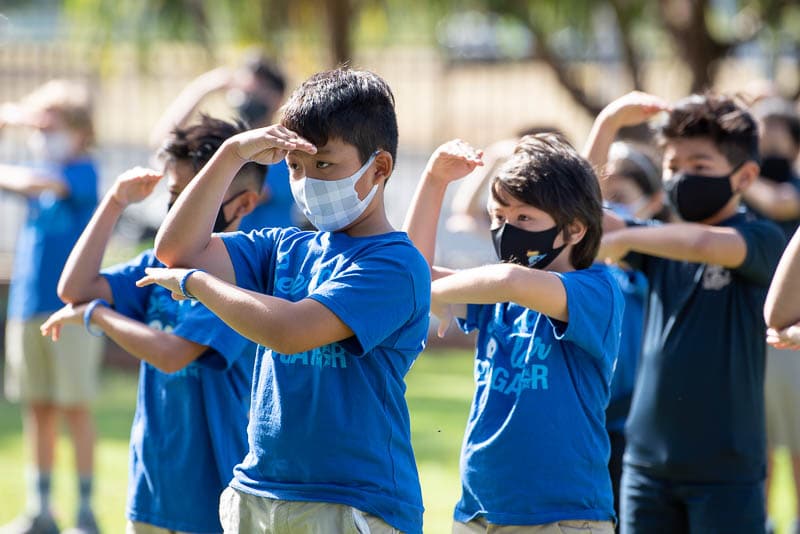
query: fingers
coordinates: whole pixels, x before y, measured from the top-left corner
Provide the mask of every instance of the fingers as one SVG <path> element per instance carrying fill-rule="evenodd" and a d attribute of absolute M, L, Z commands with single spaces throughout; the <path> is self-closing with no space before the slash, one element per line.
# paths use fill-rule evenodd
<path fill-rule="evenodd" d="M 288 151 L 301 151 L 310 154 L 316 154 L 317 148 L 314 144 L 285 127 L 280 125 L 274 125 L 264 129 L 264 136 L 273 147 Z"/>
<path fill-rule="evenodd" d="M 439 323 L 437 330 L 437 336 L 440 338 L 444 338 L 449 327 L 451 322 L 449 318 L 445 319 L 442 319 Z"/>
<path fill-rule="evenodd" d="M 149 285 L 156 284 L 157 282 L 155 278 L 151 276 L 148 275 L 136 281 L 135 285 L 138 287 L 145 287 Z"/>

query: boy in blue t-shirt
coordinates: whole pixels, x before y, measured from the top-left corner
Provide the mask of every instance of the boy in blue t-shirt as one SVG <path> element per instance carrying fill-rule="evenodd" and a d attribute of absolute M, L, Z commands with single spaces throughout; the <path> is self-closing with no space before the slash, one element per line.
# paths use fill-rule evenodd
<path fill-rule="evenodd" d="M 422 498 L 410 436 L 404 378 L 423 346 L 427 333 L 431 278 L 424 260 L 404 233 L 392 230 L 384 206 L 384 190 L 396 157 L 398 135 L 393 96 L 386 82 L 373 73 L 342 68 L 313 75 L 294 92 L 285 108 L 281 124 L 246 132 L 227 141 L 178 201 L 156 237 L 156 255 L 169 266 L 190 266 L 196 269 L 150 269 L 141 284 L 159 283 L 179 295 L 195 297 L 241 334 L 259 344 L 248 433 L 250 448 L 221 500 L 220 513 L 225 532 L 406 532 L 418 534 L 422 531 Z M 219 236 L 210 235 L 214 215 L 236 170 L 249 160 L 270 164 L 286 158 L 294 197 L 318 232 L 279 228 Z"/>
<path fill-rule="evenodd" d="M 475 370 L 476 389 L 462 447 L 461 462 L 462 496 L 455 509 L 453 533 L 510 532 L 558 532 L 575 529 L 612 533 L 614 517 L 612 490 L 608 469 L 609 442 L 604 423 L 612 373 L 619 346 L 624 301 L 618 285 L 605 267 L 593 264 L 601 236 L 602 211 L 600 189 L 590 166 L 559 136 L 544 134 L 523 137 L 490 185 L 489 211 L 494 245 L 501 263 L 455 272 L 433 266 L 432 311 L 441 318 L 440 335 L 454 316 L 465 331 L 478 330 Z M 412 239 L 432 266 L 438 218 L 447 185 L 481 164 L 480 154 L 461 141 L 452 141 L 439 148 L 431 158 L 416 193 L 405 224 Z"/>
<path fill-rule="evenodd" d="M 90 404 L 96 393 L 102 347 L 80 329 L 71 327 L 64 332 L 64 342 L 58 346 L 38 336 L 39 325 L 48 315 L 63 306 L 56 293 L 57 280 L 71 249 L 97 205 L 97 170 L 90 150 L 94 140 L 89 91 L 83 84 L 53 79 L 28 95 L 18 104 L 7 104 L 1 107 L 0 125 L 30 126 L 29 146 L 36 163 L 30 165 L 0 165 L 0 190 L 18 194 L 27 201 L 27 213 L 16 242 L 6 324 L 5 393 L 9 400 L 21 402 L 26 440 L 31 444 L 34 463 L 26 514 L 0 530 L 14 534 L 30 532 L 50 533 L 59 531 L 50 510 L 51 477 L 60 417 L 67 422 L 74 448 L 79 487 L 79 502 L 76 522 L 78 531 L 90 534 L 98 531 L 90 501 L 92 489 L 95 439 Z"/>
<path fill-rule="evenodd" d="M 740 208 L 741 195 L 759 174 L 757 125 L 749 113 L 730 98 L 712 94 L 692 95 L 670 106 L 649 94 L 631 93 L 610 104 L 597 119 L 587 148 L 615 134 L 621 126 L 641 123 L 661 111 L 669 111 L 662 126 L 664 183 L 670 204 L 684 223 L 626 227 L 624 221 L 607 213 L 601 257 L 620 259 L 645 273 L 650 284 L 639 378 L 628 420 L 622 484 L 621 523 L 623 533 L 726 532 L 763 532 L 765 524 L 763 483 L 765 472 L 764 380 L 765 326 L 761 312 L 768 285 L 785 241 L 780 229 L 770 221 L 757 220 Z"/>
<path fill-rule="evenodd" d="M 255 346 L 232 330 L 205 307 L 195 302 L 177 302 L 161 287 L 136 288 L 135 282 L 150 268 L 163 266 L 149 249 L 130 261 L 100 271 L 102 259 L 115 224 L 125 207 L 149 196 L 162 174 L 138 167 L 121 175 L 106 196 L 72 252 L 60 280 L 59 294 L 69 305 L 52 315 L 42 326 L 42 333 L 57 339 L 64 323 L 94 325 L 141 361 L 136 411 L 131 432 L 127 514 L 129 534 L 169 531 L 201 533 L 222 532 L 217 513 L 219 497 L 247 450 L 246 436 Z M 175 130 L 162 149 L 171 205 L 226 138 L 242 131 L 243 126 L 203 116 L 200 123 Z M 216 216 L 215 231 L 233 231 L 256 203 L 264 175 L 264 166 L 252 163 L 238 171 Z"/>

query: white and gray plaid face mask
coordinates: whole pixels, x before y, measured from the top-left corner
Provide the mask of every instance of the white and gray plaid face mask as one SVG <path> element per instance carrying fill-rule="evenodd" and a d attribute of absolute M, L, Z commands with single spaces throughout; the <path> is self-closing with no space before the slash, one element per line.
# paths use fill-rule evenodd
<path fill-rule="evenodd" d="M 311 224 L 321 231 L 337 231 L 347 226 L 357 219 L 366 209 L 374 197 L 377 191 L 377 183 L 363 200 L 359 199 L 355 186 L 373 162 L 380 151 L 376 151 L 358 171 L 349 177 L 336 180 L 323 180 L 305 177 L 297 180 L 290 179 L 291 190 L 294 198 Z"/>

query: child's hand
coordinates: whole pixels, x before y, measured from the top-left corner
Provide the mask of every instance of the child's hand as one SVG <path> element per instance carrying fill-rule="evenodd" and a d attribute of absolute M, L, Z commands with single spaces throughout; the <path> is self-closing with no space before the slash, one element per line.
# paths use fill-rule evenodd
<path fill-rule="evenodd" d="M 603 109 L 600 115 L 604 120 L 611 120 L 617 128 L 642 124 L 661 111 L 667 111 L 671 108 L 666 101 L 656 96 L 638 91 L 633 91 L 615 100 Z"/>
<path fill-rule="evenodd" d="M 78 305 L 68 304 L 48 317 L 40 327 L 41 335 L 47 337 L 51 337 L 52 341 L 58 341 L 63 325 L 68 324 L 74 324 L 81 325 L 83 322 L 83 317 L 87 304 L 82 304 Z"/>
<path fill-rule="evenodd" d="M 783 349 L 800 350 L 800 323 L 798 323 L 781 330 L 768 329 L 767 334 L 767 343 L 776 348 Z"/>
<path fill-rule="evenodd" d="M 482 158 L 483 154 L 482 150 L 477 150 L 467 143 L 459 139 L 455 139 L 447 142 L 436 149 L 429 159 L 425 171 L 425 175 L 446 185 L 471 173 L 476 167 L 484 164 Z"/>
<path fill-rule="evenodd" d="M 157 183 L 162 179 L 163 175 L 159 172 L 151 169 L 140 167 L 135 167 L 126 171 L 119 176 L 113 185 L 110 192 L 113 199 L 123 207 L 140 201 L 148 197 L 153 191 Z"/>
<path fill-rule="evenodd" d="M 159 285 L 171 291 L 173 300 L 187 300 L 183 294 L 180 287 L 180 282 L 189 269 L 173 268 L 145 268 L 146 275 L 135 283 L 137 287 L 143 287 L 154 284 Z"/>
<path fill-rule="evenodd" d="M 439 321 L 437 332 L 438 337 L 443 338 L 455 318 L 451 304 L 446 304 L 438 302 L 437 299 L 431 299 L 431 314 L 435 316 Z"/>
<path fill-rule="evenodd" d="M 317 149 L 314 145 L 294 132 L 280 125 L 272 125 L 267 127 L 247 131 L 233 137 L 227 142 L 233 144 L 237 155 L 244 161 L 253 161 L 261 164 L 270 165 L 283 160 L 290 151 L 300 151 L 315 155 Z"/>
<path fill-rule="evenodd" d="M 617 263 L 629 253 L 629 248 L 621 238 L 621 234 L 624 230 L 614 232 L 606 233 L 603 235 L 597 257 L 599 259 L 604 260 L 608 263 Z"/>

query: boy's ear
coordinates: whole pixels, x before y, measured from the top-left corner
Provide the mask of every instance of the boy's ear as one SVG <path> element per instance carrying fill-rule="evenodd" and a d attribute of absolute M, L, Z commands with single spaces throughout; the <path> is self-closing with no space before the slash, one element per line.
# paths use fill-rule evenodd
<path fill-rule="evenodd" d="M 260 197 L 260 195 L 254 191 L 249 190 L 239 196 L 235 212 L 234 211 L 233 217 L 243 217 L 249 214 L 257 207 Z"/>
<path fill-rule="evenodd" d="M 743 193 L 758 177 L 760 173 L 760 167 L 756 162 L 749 160 L 744 163 L 737 172 L 731 176 L 731 186 L 734 193 Z"/>
<path fill-rule="evenodd" d="M 375 159 L 375 170 L 376 168 L 375 176 L 376 180 L 381 179 L 385 182 L 389 177 L 393 170 L 393 159 L 391 154 L 387 151 L 381 150 Z"/>
<path fill-rule="evenodd" d="M 576 220 L 566 226 L 567 233 L 567 237 L 564 244 L 570 245 L 574 245 L 578 243 L 582 240 L 585 235 L 587 230 L 587 226 L 583 222 Z"/>

